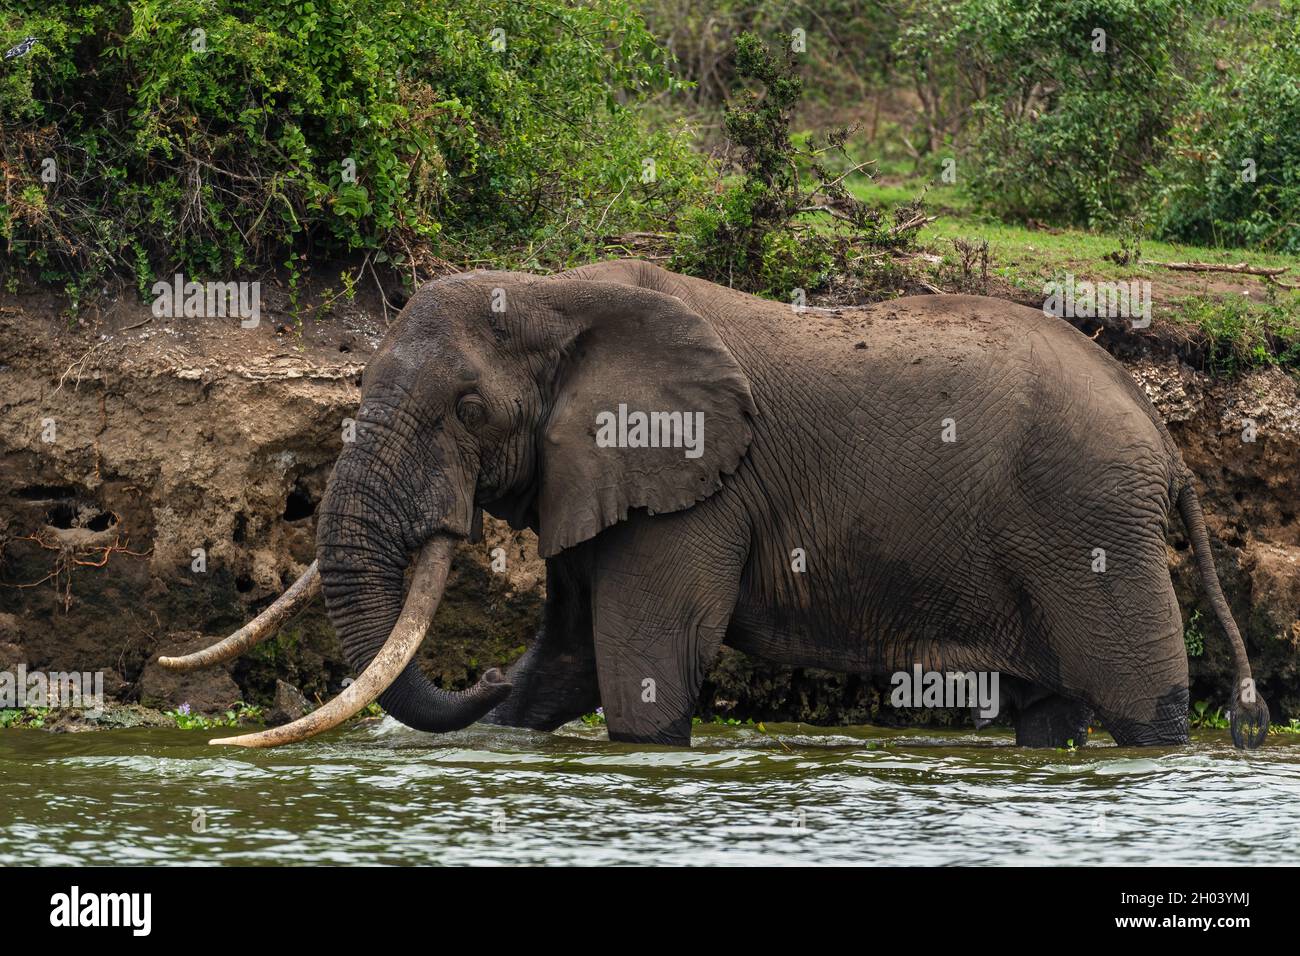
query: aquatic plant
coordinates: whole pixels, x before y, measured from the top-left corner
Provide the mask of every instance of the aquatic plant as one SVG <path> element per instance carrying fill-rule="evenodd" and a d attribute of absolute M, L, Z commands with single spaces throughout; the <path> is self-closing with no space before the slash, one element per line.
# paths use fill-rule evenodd
<path fill-rule="evenodd" d="M 173 710 L 164 712 L 164 716 L 171 718 L 180 730 L 207 730 L 226 727 L 234 727 L 249 723 L 264 723 L 264 708 L 239 701 L 222 714 L 211 717 L 193 713 L 189 704 L 185 702 Z"/>
<path fill-rule="evenodd" d="M 10 708 L 0 709 L 0 729 L 5 729 L 17 727 L 42 728 L 50 708 L 32 707 Z"/>

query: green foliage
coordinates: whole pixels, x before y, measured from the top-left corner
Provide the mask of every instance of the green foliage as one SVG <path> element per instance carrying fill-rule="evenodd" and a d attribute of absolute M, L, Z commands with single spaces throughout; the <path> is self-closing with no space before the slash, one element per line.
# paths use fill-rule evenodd
<path fill-rule="evenodd" d="M 1206 368 L 1215 375 L 1231 376 L 1252 368 L 1274 366 L 1300 372 L 1300 309 L 1279 304 L 1259 304 L 1246 301 L 1241 297 L 1215 298 L 1207 296 L 1192 296 L 1181 301 L 1176 320 L 1194 327 L 1204 344 Z"/>
<path fill-rule="evenodd" d="M 1172 119 L 1171 105 L 1183 97 L 1188 76 L 1214 60 L 1206 25 L 1233 5 L 1232 0 L 1089 0 L 1062 4 L 1046 0 L 923 0 L 910 4 L 896 49 L 903 68 L 911 72 L 926 104 L 933 150 L 943 144 L 938 137 L 956 138 L 963 147 L 959 173 L 982 206 L 1004 217 L 1051 219 L 1070 223 L 1108 225 L 1140 208 L 1145 198 L 1147 170 Z M 969 111 L 973 120 L 960 126 L 954 118 Z"/>
<path fill-rule="evenodd" d="M 1235 245 L 1294 252 L 1300 248 L 1300 0 L 1254 10 L 1246 0 L 1089 0 L 1068 4 L 1034 0 L 915 0 L 901 8 L 896 70 L 909 79 L 921 102 L 917 133 L 931 159 L 950 151 L 959 155 L 958 178 L 981 207 L 1010 221 L 1027 219 L 1104 227 L 1147 218 L 1159 236 L 1209 246 Z"/>
<path fill-rule="evenodd" d="M 164 712 L 163 716 L 170 718 L 174 721 L 178 729 L 187 730 L 206 730 L 235 727 L 250 723 L 258 724 L 264 722 L 264 713 L 263 708 L 240 701 L 235 703 L 232 708 L 222 714 L 212 717 L 191 713 L 189 706 L 185 705 L 178 709 Z"/>
<path fill-rule="evenodd" d="M 834 130 L 823 143 L 796 141 L 790 134 L 790 118 L 803 90 L 794 53 L 787 48 L 776 54 L 753 34 L 742 34 L 735 43 L 735 73 L 741 82 L 759 85 L 761 91 L 741 88 L 725 107 L 724 128 L 739 168 L 739 175 L 719 181 L 711 200 L 682 214 L 672 267 L 733 287 L 786 300 L 797 288 L 807 292 L 821 288 L 833 277 L 860 277 L 869 267 L 869 250 L 908 247 L 925 219 L 919 212 L 920 201 L 895 208 L 892 218 L 883 210 L 854 199 L 843 182 L 865 164 L 850 164 L 845 147 L 850 131 Z M 831 228 L 816 228 L 806 217 L 811 213 L 831 215 Z M 846 168 L 837 175 L 829 166 L 828 156 L 841 158 Z"/>
<path fill-rule="evenodd" d="M 1204 633 L 1202 627 L 1202 616 L 1199 609 L 1194 609 L 1184 629 L 1184 642 L 1189 657 L 1200 657 L 1204 651 Z"/>
<path fill-rule="evenodd" d="M 19 727 L 38 729 L 43 727 L 49 712 L 49 708 L 33 707 L 9 708 L 0 709 L 0 729 L 7 729 Z"/>
<path fill-rule="evenodd" d="M 1160 218 L 1157 232 L 1166 237 L 1210 246 L 1241 245 L 1300 254 L 1300 0 L 1282 0 L 1278 9 L 1261 11 L 1252 16 L 1246 41 L 1218 69 L 1205 71 L 1166 138 L 1166 157 L 1157 170 Z"/>
<path fill-rule="evenodd" d="M 1223 713 L 1222 708 L 1218 707 L 1211 710 L 1208 701 L 1203 700 L 1195 702 L 1190 718 L 1191 727 L 1201 729 L 1229 729 L 1230 721 Z"/>
<path fill-rule="evenodd" d="M 441 248 L 463 259 L 497 246 L 562 259 L 609 231 L 656 222 L 691 190 L 698 162 L 678 128 L 649 130 L 634 107 L 646 94 L 671 85 L 663 54 L 627 0 L 592 0 L 576 7 L 557 0 L 211 0 L 156 0 L 58 5 L 19 0 L 0 13 L 0 47 L 30 35 L 40 40 L 27 56 L 7 62 L 0 74 L 0 162 L 8 190 L 0 203 L 0 234 L 9 260 L 82 287 L 109 272 L 133 276 L 138 283 L 179 268 L 201 278 L 278 265 L 295 253 L 318 257 L 364 251 L 407 272 Z M 55 161 L 58 180 L 42 182 L 42 163 Z M 646 159 L 655 160 L 655 177 L 643 176 Z"/>

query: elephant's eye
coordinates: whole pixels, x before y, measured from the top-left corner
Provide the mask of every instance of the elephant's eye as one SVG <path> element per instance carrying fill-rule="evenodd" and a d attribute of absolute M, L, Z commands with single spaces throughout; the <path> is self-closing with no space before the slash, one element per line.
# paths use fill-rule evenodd
<path fill-rule="evenodd" d="M 457 404 L 456 413 L 460 421 L 469 429 L 476 430 L 486 422 L 487 416 L 487 410 L 485 404 L 479 396 L 472 392 L 461 397 Z"/>

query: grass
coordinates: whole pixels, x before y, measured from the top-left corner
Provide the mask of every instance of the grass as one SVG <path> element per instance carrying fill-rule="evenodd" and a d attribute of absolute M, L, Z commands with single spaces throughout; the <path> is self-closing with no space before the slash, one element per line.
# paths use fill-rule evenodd
<path fill-rule="evenodd" d="M 1285 289 L 1260 277 L 1236 274 L 1173 271 L 1152 263 L 1164 262 L 1248 263 L 1255 267 L 1289 269 L 1283 280 L 1293 285 L 1300 281 L 1300 262 L 1294 256 L 1236 248 L 1202 248 L 1157 241 L 1119 232 L 1096 232 L 1072 228 L 1050 228 L 1001 222 L 979 213 L 959 186 L 912 175 L 898 162 L 887 164 L 873 181 L 863 176 L 852 177 L 847 184 L 855 198 L 891 207 L 925 193 L 928 214 L 938 216 L 919 236 L 923 250 L 944 260 L 934 271 L 937 278 L 950 273 L 959 261 L 954 241 L 988 241 L 990 294 L 1041 300 L 1045 284 L 1070 273 L 1081 279 L 1115 281 L 1144 280 L 1151 281 L 1155 327 L 1163 326 L 1178 341 L 1187 341 L 1201 347 L 1207 372 L 1227 377 L 1254 368 L 1275 366 L 1300 375 L 1300 290 Z M 1127 253 L 1127 265 L 1110 258 Z"/>

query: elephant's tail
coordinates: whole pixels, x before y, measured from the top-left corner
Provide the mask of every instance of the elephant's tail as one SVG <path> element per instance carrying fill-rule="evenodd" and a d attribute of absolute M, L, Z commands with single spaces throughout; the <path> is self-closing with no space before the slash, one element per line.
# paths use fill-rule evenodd
<path fill-rule="evenodd" d="M 1177 504 L 1192 546 L 1200 579 L 1219 621 L 1231 644 L 1235 662 L 1235 686 L 1231 700 L 1230 726 L 1234 746 L 1244 749 L 1253 749 L 1261 744 L 1268 732 L 1270 717 L 1266 703 L 1256 690 L 1244 644 L 1221 588 L 1214 563 L 1201 505 L 1189 477 L 1177 498 Z"/>

